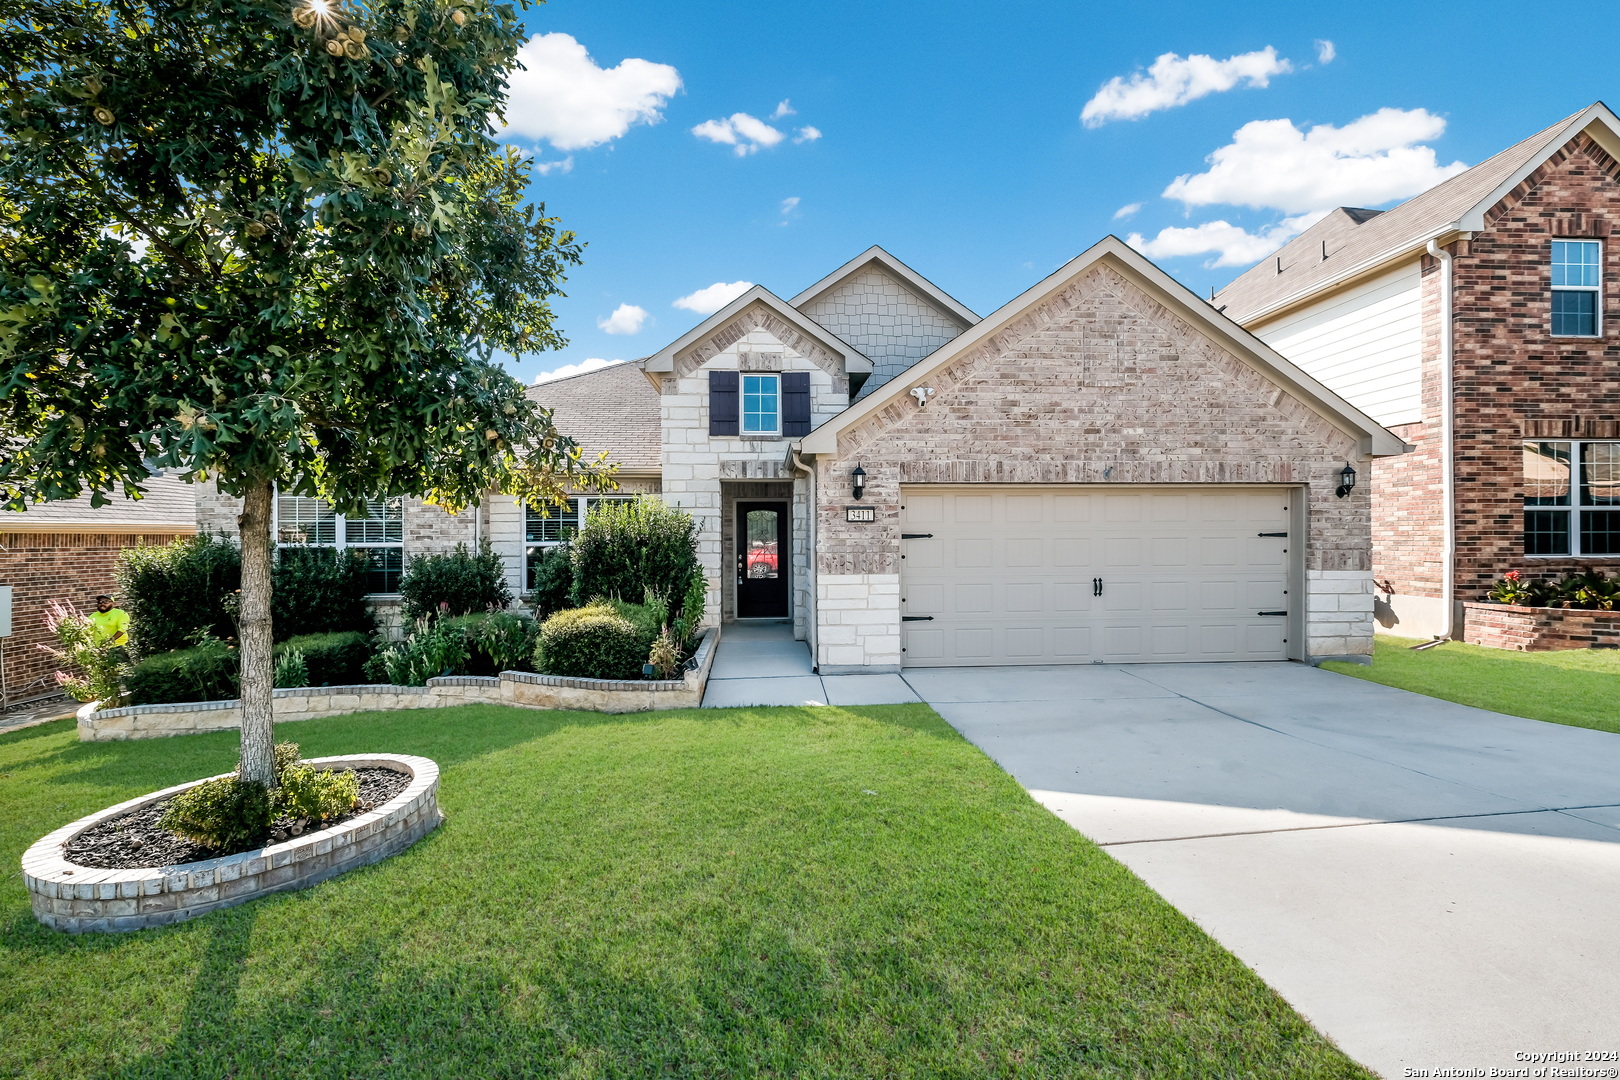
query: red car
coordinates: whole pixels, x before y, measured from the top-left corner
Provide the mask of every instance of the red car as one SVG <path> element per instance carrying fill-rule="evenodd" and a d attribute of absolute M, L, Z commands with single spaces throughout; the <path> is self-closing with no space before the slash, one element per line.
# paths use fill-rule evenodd
<path fill-rule="evenodd" d="M 747 577 L 752 578 L 769 578 L 777 576 L 778 568 L 777 544 L 773 542 L 756 542 L 751 548 L 747 557 Z"/>

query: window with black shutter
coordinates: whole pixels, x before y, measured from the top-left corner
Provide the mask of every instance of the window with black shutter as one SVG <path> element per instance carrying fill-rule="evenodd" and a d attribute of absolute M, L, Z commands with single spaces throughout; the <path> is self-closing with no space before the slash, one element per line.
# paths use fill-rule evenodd
<path fill-rule="evenodd" d="M 714 436 L 739 436 L 739 374 L 735 371 L 718 370 L 709 372 L 709 435 Z"/>
<path fill-rule="evenodd" d="M 789 438 L 797 438 L 810 434 L 811 427 L 810 376 L 808 372 L 786 372 L 781 375 L 782 407 L 782 436 Z"/>

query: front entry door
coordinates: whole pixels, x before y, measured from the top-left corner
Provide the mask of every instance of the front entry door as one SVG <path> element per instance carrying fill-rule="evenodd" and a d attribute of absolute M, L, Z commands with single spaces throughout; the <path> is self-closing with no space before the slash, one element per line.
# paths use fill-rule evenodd
<path fill-rule="evenodd" d="M 788 504 L 784 502 L 739 502 L 736 506 L 737 567 L 737 618 L 786 618 L 789 613 L 789 547 Z"/>

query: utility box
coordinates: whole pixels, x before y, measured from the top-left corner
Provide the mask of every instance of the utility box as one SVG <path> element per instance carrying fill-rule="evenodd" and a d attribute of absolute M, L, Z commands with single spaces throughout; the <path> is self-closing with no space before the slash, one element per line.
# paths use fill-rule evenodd
<path fill-rule="evenodd" d="M 0 585 L 0 638 L 12 636 L 12 612 L 13 586 L 7 585 Z"/>

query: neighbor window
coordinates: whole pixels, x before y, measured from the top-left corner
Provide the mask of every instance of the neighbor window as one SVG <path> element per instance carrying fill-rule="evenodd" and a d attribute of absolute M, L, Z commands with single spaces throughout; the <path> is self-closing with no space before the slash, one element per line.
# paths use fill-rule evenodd
<path fill-rule="evenodd" d="M 525 552 L 523 580 L 525 591 L 535 588 L 535 576 L 545 550 L 570 541 L 577 533 L 590 507 L 601 502 L 616 502 L 629 501 L 633 496 L 569 498 L 564 506 L 547 504 L 544 512 L 528 507 L 525 512 Z"/>
<path fill-rule="evenodd" d="M 362 552 L 368 559 L 368 593 L 391 594 L 398 592 L 403 570 L 402 500 L 398 498 L 368 500 L 364 515 L 338 515 L 325 500 L 300 496 L 278 495 L 275 502 L 275 535 L 279 547 L 314 546 Z"/>
<path fill-rule="evenodd" d="M 1551 281 L 1552 285 L 1551 333 L 1562 336 L 1597 336 L 1600 332 L 1601 306 L 1601 242 L 1586 240 L 1553 240 L 1552 245 Z"/>
<path fill-rule="evenodd" d="M 1554 441 L 1531 441 L 1523 443 L 1524 479 L 1524 551 L 1528 556 L 1620 557 L 1620 442 Z"/>
<path fill-rule="evenodd" d="M 747 434 L 776 434 L 780 432 L 779 379 L 777 375 L 744 374 L 741 380 L 742 412 L 742 433 Z"/>

